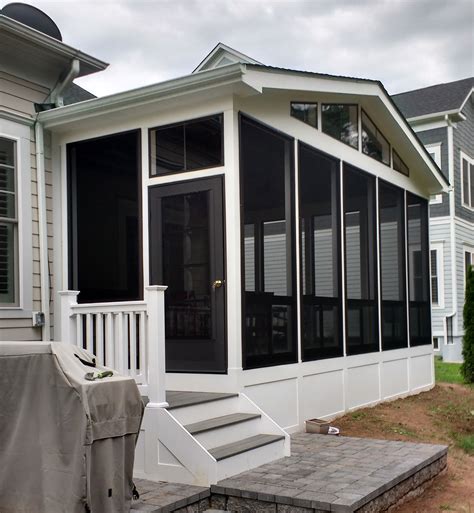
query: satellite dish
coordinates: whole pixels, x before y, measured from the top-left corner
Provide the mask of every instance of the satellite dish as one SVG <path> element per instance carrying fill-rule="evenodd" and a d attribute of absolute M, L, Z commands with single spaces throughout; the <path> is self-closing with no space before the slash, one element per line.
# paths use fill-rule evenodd
<path fill-rule="evenodd" d="M 39 31 L 57 40 L 62 41 L 62 35 L 57 26 L 52 19 L 43 12 L 35 7 L 22 3 L 16 2 L 8 4 L 0 10 L 0 14 L 10 18 Z"/>

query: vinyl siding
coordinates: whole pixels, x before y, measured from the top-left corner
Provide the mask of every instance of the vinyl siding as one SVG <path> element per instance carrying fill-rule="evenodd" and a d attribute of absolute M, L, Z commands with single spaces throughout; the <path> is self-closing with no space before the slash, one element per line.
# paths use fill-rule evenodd
<path fill-rule="evenodd" d="M 33 103 L 41 103 L 45 101 L 50 91 L 43 86 L 25 80 L 4 72 L 0 71 L 0 107 L 17 114 L 32 116 L 35 114 Z"/>
<path fill-rule="evenodd" d="M 450 224 L 449 221 L 445 223 L 430 226 L 430 243 L 443 242 L 443 264 L 440 269 L 443 274 L 444 282 L 444 308 L 432 307 L 432 331 L 434 336 L 444 336 L 444 321 L 445 317 L 453 313 L 453 297 L 451 255 L 451 245 Z"/>
<path fill-rule="evenodd" d="M 416 133 L 424 146 L 431 144 L 441 143 L 441 170 L 447 179 L 449 180 L 448 150 L 447 135 L 447 128 L 437 128 L 439 129 L 428 130 Z M 430 217 L 441 217 L 449 215 L 449 197 L 447 193 L 442 193 L 442 203 L 430 205 Z"/>
<path fill-rule="evenodd" d="M 453 131 L 454 157 L 454 170 L 455 202 L 455 208 L 456 216 L 474 224 L 474 211 L 462 206 L 461 189 L 461 166 L 460 153 L 461 151 L 472 159 L 474 159 L 474 95 L 471 95 L 464 107 L 462 113 L 466 116 L 466 120 L 458 123 L 456 127 Z"/>
<path fill-rule="evenodd" d="M 49 93 L 48 89 L 42 86 L 7 73 L 0 71 L 0 108 L 21 116 L 34 117 L 34 104 L 36 102 L 44 102 Z M 22 168 L 18 170 L 19 175 L 27 174 L 30 178 L 31 191 L 22 191 L 31 194 L 31 216 L 32 244 L 31 251 L 25 251 L 33 259 L 33 277 L 26 282 L 25 286 L 30 287 L 33 299 L 32 306 L 33 311 L 41 310 L 40 268 L 39 264 L 38 205 L 35 146 L 34 129 L 30 128 L 30 164 L 24 162 Z M 0 318 L 0 340 L 41 340 L 41 329 L 32 327 L 32 320 L 25 310 L 25 317 Z M 48 238 L 49 248 L 53 248 L 52 241 L 52 184 L 50 138 L 46 133 L 45 140 L 46 190 L 47 198 Z M 50 269 L 52 269 L 52 250 L 50 249 Z"/>

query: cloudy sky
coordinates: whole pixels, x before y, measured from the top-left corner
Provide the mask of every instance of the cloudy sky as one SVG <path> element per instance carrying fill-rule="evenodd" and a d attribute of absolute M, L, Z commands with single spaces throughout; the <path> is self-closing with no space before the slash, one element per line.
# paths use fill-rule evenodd
<path fill-rule="evenodd" d="M 23 0 L 43 10 L 53 18 L 61 30 L 64 42 L 111 64 L 106 71 L 78 80 L 79 84 L 100 96 L 184 75 L 192 71 L 207 53 L 220 41 L 266 64 L 325 73 L 380 79 L 391 94 L 442 82 L 460 79 L 474 74 L 474 2 L 470 0 L 117 0 Z"/>

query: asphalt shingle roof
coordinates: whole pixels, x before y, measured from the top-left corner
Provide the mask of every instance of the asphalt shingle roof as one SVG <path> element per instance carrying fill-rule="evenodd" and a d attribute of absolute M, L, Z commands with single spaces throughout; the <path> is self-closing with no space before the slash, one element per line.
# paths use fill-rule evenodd
<path fill-rule="evenodd" d="M 474 86 L 474 77 L 468 78 L 448 83 L 439 84 L 424 88 L 393 95 L 392 98 L 406 118 L 411 118 L 439 112 L 454 110 L 461 107 L 469 92 Z"/>
<path fill-rule="evenodd" d="M 73 82 L 65 91 L 63 97 L 64 105 L 68 105 L 81 102 L 87 100 L 96 98 L 96 96 L 91 93 Z"/>

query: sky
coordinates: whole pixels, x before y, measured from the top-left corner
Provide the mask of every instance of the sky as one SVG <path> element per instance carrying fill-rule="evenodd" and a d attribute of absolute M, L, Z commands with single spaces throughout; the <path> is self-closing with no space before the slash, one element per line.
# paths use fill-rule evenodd
<path fill-rule="evenodd" d="M 190 73 L 219 41 L 265 64 L 301 70 L 381 80 L 390 94 L 474 76 L 474 2 L 470 0 L 117 0 L 23 0 L 41 9 L 53 18 L 62 33 L 64 42 L 111 64 L 107 70 L 78 80 L 78 84 L 99 96 L 147 85 Z"/>

